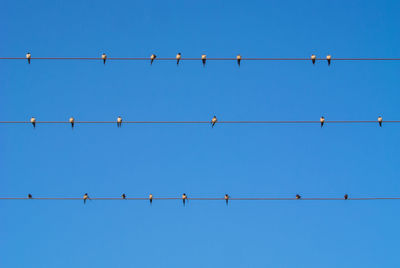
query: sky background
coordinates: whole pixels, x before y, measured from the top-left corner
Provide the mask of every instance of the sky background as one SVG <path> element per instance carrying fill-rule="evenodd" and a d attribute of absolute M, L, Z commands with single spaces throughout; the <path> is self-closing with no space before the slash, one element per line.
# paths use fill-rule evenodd
<path fill-rule="evenodd" d="M 305 197 L 328 197 L 399 196 L 399 171 L 400 125 L 387 123 L 380 129 L 377 124 L 359 125 L 327 125 L 322 129 L 317 125 L 218 125 L 213 129 L 207 125 L 124 125 L 119 129 L 114 125 L 77 125 L 72 132 L 69 125 L 38 125 L 34 130 L 30 124 L 0 125 L 0 193 L 1 197 L 52 196 L 81 197 L 87 191 L 91 197 L 118 197 L 124 192 L 128 197 L 179 196 L 184 192 L 190 197 L 222 197 L 226 192 L 232 197 L 292 197 L 298 193 Z M 185 208 L 180 201 L 154 201 L 151 208 L 148 201 L 91 201 L 84 206 L 82 201 L 2 200 L 0 204 L 0 266 L 17 268 L 36 267 L 335 267 L 400 267 L 399 201 L 295 201 L 231 202 L 227 208 L 223 201 L 191 201 Z M 74 116 L 77 121 L 113 121 L 120 115 L 125 120 L 210 120 L 214 114 L 221 120 L 318 120 L 322 114 L 328 120 L 376 120 L 380 114 L 384 120 L 399 120 L 399 62 L 334 62 L 329 68 L 325 62 L 270 62 L 244 61 L 240 68 L 232 61 L 209 61 L 204 69 L 199 61 L 183 61 L 178 68 L 174 62 L 120 61 L 58 61 L 15 61 L 1 60 L 0 65 L 0 121 L 27 121 L 34 115 L 38 121 L 62 121 Z M 159 57 L 174 57 L 178 51 L 185 57 L 234 57 L 239 53 L 244 57 L 308 57 L 313 53 L 320 57 L 400 57 L 399 1 L 215 1 L 17 1 L 5 0 L 0 3 L 0 57 L 24 57 L 28 51 L 35 57 L 99 57 L 104 51 L 110 57 L 149 57 L 153 52 Z"/>

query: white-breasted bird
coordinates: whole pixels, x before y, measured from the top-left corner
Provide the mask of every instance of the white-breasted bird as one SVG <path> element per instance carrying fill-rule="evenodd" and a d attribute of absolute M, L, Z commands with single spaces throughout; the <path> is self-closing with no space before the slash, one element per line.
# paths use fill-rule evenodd
<path fill-rule="evenodd" d="M 71 124 L 72 130 L 74 127 L 74 123 L 75 121 L 73 117 L 71 117 L 70 116 L 69 121 Z"/>
<path fill-rule="evenodd" d="M 206 56 L 204 53 L 201 57 L 203 65 L 203 67 L 205 67 L 206 61 Z"/>
<path fill-rule="evenodd" d="M 242 58 L 240 54 L 236 56 L 238 66 L 240 67 L 241 60 Z"/>
<path fill-rule="evenodd" d="M 322 115 L 320 119 L 321 129 L 323 127 L 325 120 L 325 119 Z"/>
<path fill-rule="evenodd" d="M 88 193 L 85 193 L 83 197 L 84 204 L 87 202 L 85 201 L 89 199 L 90 201 L 89 195 L 88 197 Z"/>
<path fill-rule="evenodd" d="M 120 116 L 118 116 L 117 121 L 117 127 L 121 127 L 122 125 L 122 117 Z"/>
<path fill-rule="evenodd" d="M 217 122 L 218 121 L 216 116 L 214 114 L 214 116 L 211 121 L 211 123 L 212 129 L 214 126 Z"/>
<path fill-rule="evenodd" d="M 383 120 L 381 116 L 379 116 L 378 119 L 379 126 L 382 127 L 382 124 Z"/>
<path fill-rule="evenodd" d="M 326 60 L 327 58 L 328 66 L 330 66 L 331 62 L 331 55 L 327 55 Z"/>
<path fill-rule="evenodd" d="M 227 194 L 226 193 L 224 198 L 226 202 L 226 205 L 228 205 L 229 195 Z"/>
<path fill-rule="evenodd" d="M 183 206 L 184 205 L 185 206 L 187 198 L 187 196 L 184 192 L 182 195 Z"/>
<path fill-rule="evenodd" d="M 154 54 L 152 54 L 150 58 L 151 60 L 151 66 L 153 62 L 156 58 L 156 55 Z"/>
<path fill-rule="evenodd" d="M 312 54 L 314 55 L 311 55 L 311 59 L 313 64 L 315 64 L 316 60 L 316 55 Z"/>
<path fill-rule="evenodd" d="M 177 64 L 178 66 L 181 59 L 181 53 L 178 53 L 176 56 L 177 62 Z"/>
<path fill-rule="evenodd" d="M 28 59 L 28 64 L 30 64 L 31 59 L 31 55 L 29 51 L 26 55 L 27 61 Z"/>
<path fill-rule="evenodd" d="M 104 52 L 102 55 L 103 63 L 104 65 L 106 62 L 107 56 Z"/>
<path fill-rule="evenodd" d="M 35 117 L 31 117 L 30 121 L 35 129 L 36 126 L 36 118 Z"/>
<path fill-rule="evenodd" d="M 153 195 L 151 194 L 149 194 L 149 199 L 151 205 L 153 200 Z"/>

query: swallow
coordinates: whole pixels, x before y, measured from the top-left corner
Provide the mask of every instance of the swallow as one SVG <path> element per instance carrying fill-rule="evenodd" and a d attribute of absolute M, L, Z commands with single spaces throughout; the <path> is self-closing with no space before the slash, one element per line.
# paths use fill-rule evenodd
<path fill-rule="evenodd" d="M 72 130 L 74 127 L 74 123 L 75 121 L 73 117 L 71 117 L 70 116 L 69 121 L 71 124 Z"/>
<path fill-rule="evenodd" d="M 90 199 L 87 193 L 85 193 L 83 197 L 84 204 L 87 202 L 85 201 L 89 199 L 90 201 Z"/>
<path fill-rule="evenodd" d="M 325 119 L 322 115 L 320 119 L 321 129 L 323 127 L 325 120 Z"/>
<path fill-rule="evenodd" d="M 178 66 L 181 59 L 181 53 L 178 53 L 176 56 L 177 62 L 177 64 Z"/>
<path fill-rule="evenodd" d="M 187 196 L 184 192 L 182 195 L 183 206 L 184 205 L 185 206 L 187 198 Z"/>
<path fill-rule="evenodd" d="M 156 55 L 154 54 L 152 54 L 150 58 L 151 60 L 151 66 L 153 62 L 156 58 Z"/>
<path fill-rule="evenodd" d="M 313 64 L 315 64 L 316 60 L 316 55 L 312 54 L 314 55 L 311 55 L 311 59 Z"/>
<path fill-rule="evenodd" d="M 150 193 L 149 198 L 150 204 L 152 204 L 153 199 L 153 195 L 151 194 Z"/>
<path fill-rule="evenodd" d="M 103 63 L 104 65 L 106 62 L 107 56 L 104 52 L 102 55 Z"/>
<path fill-rule="evenodd" d="M 345 194 L 344 197 L 345 200 L 349 199 L 348 198 L 348 194 Z"/>
<path fill-rule="evenodd" d="M 26 56 L 28 63 L 29 65 L 31 60 L 31 55 L 29 51 L 26 55 Z"/>
<path fill-rule="evenodd" d="M 226 205 L 228 205 L 229 195 L 227 194 L 226 193 L 224 198 L 226 202 Z"/>
<path fill-rule="evenodd" d="M 119 129 L 122 125 L 122 120 L 121 116 L 118 116 L 117 121 L 117 127 L 119 127 Z"/>
<path fill-rule="evenodd" d="M 28 199 L 32 199 L 32 195 L 30 194 L 28 194 Z"/>
<path fill-rule="evenodd" d="M 35 129 L 36 126 L 36 118 L 34 117 L 33 116 L 30 120 L 30 121 Z"/>
<path fill-rule="evenodd" d="M 327 58 L 328 66 L 330 66 L 331 62 L 331 55 L 327 55 L 326 60 Z"/>
<path fill-rule="evenodd" d="M 237 58 L 236 56 L 238 66 L 240 67 L 240 63 L 242 58 L 241 55 L 237 55 Z"/>
<path fill-rule="evenodd" d="M 206 61 L 206 56 L 204 53 L 201 57 L 203 65 L 203 67 L 205 67 Z"/>
<path fill-rule="evenodd" d="M 213 128 L 217 121 L 217 119 L 215 115 L 214 116 L 211 121 L 211 124 L 212 128 Z"/>
<path fill-rule="evenodd" d="M 296 196 L 296 199 L 301 199 L 301 197 L 298 193 Z"/>
<path fill-rule="evenodd" d="M 382 127 L 382 124 L 383 120 L 381 116 L 379 116 L 378 119 L 379 126 Z"/>
<path fill-rule="evenodd" d="M 121 195 L 122 199 L 126 199 L 126 195 L 124 193 Z"/>

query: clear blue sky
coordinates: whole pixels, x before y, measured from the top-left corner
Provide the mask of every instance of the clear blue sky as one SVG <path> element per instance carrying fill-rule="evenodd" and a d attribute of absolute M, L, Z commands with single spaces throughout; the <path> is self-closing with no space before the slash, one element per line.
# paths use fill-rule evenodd
<path fill-rule="evenodd" d="M 399 195 L 399 125 L 327 125 L 322 129 L 317 125 L 217 125 L 213 130 L 207 125 L 123 125 L 120 130 L 114 125 L 78 125 L 72 132 L 69 125 L 40 125 L 35 129 L 27 125 L 0 125 L 0 196 L 82 196 L 86 191 L 92 196 L 119 196 L 124 192 L 129 196 L 180 196 L 184 191 L 191 197 L 200 196 L 221 197 L 228 192 L 232 197 L 251 196 L 293 196 L 298 193 L 310 197 L 321 195 L 329 197 Z M 400 201 L 326 202 L 232 202 L 227 209 L 223 201 L 191 202 L 184 208 L 180 201 L 155 202 L 151 208 L 147 201 L 93 201 L 84 206 L 82 201 L 0 201 L 0 267 L 38 267 L 339 267 L 399 267 L 399 215 Z M 379 114 L 388 120 L 399 120 L 399 62 L 335 62 L 329 68 L 324 61 L 314 66 L 309 62 L 243 62 L 241 69 L 233 62 L 208 62 L 204 69 L 199 62 L 183 62 L 178 68 L 174 62 L 108 62 L 105 66 L 99 61 L 33 61 L 31 65 L 24 61 L 0 61 L 0 120 L 27 120 L 34 115 L 39 120 L 66 120 L 72 115 L 78 120 L 115 120 L 119 114 L 126 120 L 210 120 L 215 113 L 220 120 L 318 120 L 322 114 L 328 120 L 376 120 Z M 23 57 L 29 50 L 33 57 L 99 57 L 104 51 L 110 57 L 149 57 L 153 52 L 160 57 L 174 57 L 178 51 L 188 57 L 234 57 L 239 53 L 244 57 L 308 57 L 313 53 L 324 58 L 329 52 L 334 57 L 400 57 L 398 1 L 49 1 L 5 1 L 0 3 L 0 56 Z"/>

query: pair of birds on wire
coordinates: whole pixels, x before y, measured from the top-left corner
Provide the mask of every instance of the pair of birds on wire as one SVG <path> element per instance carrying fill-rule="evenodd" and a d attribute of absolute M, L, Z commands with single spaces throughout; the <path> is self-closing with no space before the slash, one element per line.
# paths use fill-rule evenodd
<path fill-rule="evenodd" d="M 382 127 L 383 119 L 380 115 L 377 120 L 380 127 Z M 324 116 L 321 116 L 320 119 L 321 128 L 322 128 L 325 122 L 325 120 Z"/>

